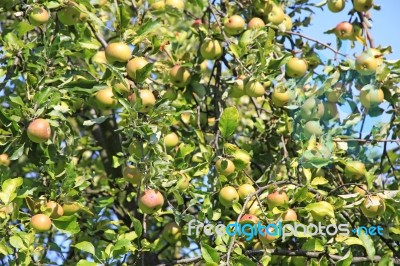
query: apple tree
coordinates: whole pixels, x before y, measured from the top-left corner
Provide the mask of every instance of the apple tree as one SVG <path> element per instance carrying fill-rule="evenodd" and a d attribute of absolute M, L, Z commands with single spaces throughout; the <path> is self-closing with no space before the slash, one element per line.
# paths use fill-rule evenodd
<path fill-rule="evenodd" d="M 0 265 L 337 265 L 400 265 L 399 124 L 400 60 L 387 60 L 393 48 L 381 46 L 371 33 L 373 14 L 379 14 L 380 6 L 372 0 L 325 0 L 319 3 L 307 0 L 239 0 L 235 1 L 179 0 L 2 0 L 0 6 Z M 241 225 L 272 224 L 320 224 L 324 226 L 346 224 L 350 230 L 349 234 L 303 234 L 286 237 L 271 234 L 255 235 L 250 241 L 242 235 L 216 234 L 205 229 L 236 222 Z M 311 25 L 313 14 L 322 16 L 330 12 L 342 14 L 342 21 L 333 21 L 330 30 Z M 326 43 L 303 33 L 308 26 L 335 37 L 336 43 Z M 350 229 L 382 227 L 382 233 L 360 231 L 355 233 Z M 190 234 L 188 228 L 191 223 L 205 226 Z M 397 8 L 395 3 L 381 8 Z"/>

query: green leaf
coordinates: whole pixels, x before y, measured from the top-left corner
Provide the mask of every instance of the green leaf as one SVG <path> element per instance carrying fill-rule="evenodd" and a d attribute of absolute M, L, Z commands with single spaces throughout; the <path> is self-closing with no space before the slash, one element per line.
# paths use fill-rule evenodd
<path fill-rule="evenodd" d="M 85 126 L 91 126 L 95 124 L 100 124 L 107 120 L 109 118 L 106 116 L 103 116 L 89 120 L 84 121 L 83 124 Z"/>
<path fill-rule="evenodd" d="M 158 19 L 156 20 L 150 20 L 148 21 L 144 24 L 140 28 L 137 32 L 137 35 L 140 36 L 145 34 L 154 29 L 160 22 Z"/>
<path fill-rule="evenodd" d="M 322 221 L 323 219 L 327 217 L 333 218 L 335 217 L 334 213 L 334 209 L 332 205 L 329 203 L 325 201 L 319 201 L 321 202 L 317 202 L 309 204 L 305 207 L 305 210 L 311 213 L 311 214 L 315 220 L 323 222 Z"/>
<path fill-rule="evenodd" d="M 16 31 L 17 29 L 18 36 L 21 36 L 34 29 L 35 27 L 28 23 L 24 21 L 20 21 L 16 27 Z"/>
<path fill-rule="evenodd" d="M 10 245 L 14 247 L 14 248 L 21 249 L 26 249 L 26 247 L 24 243 L 23 242 L 22 238 L 16 235 L 10 237 Z"/>
<path fill-rule="evenodd" d="M 98 264 L 94 262 L 92 262 L 85 260 L 80 260 L 77 264 L 77 266 L 97 266 Z"/>
<path fill-rule="evenodd" d="M 5 239 L 2 239 L 0 243 L 0 254 L 2 254 L 6 256 L 12 253 L 12 251 L 10 247 L 8 246 L 7 245 L 5 241 Z"/>
<path fill-rule="evenodd" d="M 219 125 L 218 125 L 220 130 L 223 137 L 226 138 L 233 134 L 235 131 L 239 123 L 239 117 L 240 119 L 239 113 L 236 107 L 227 107 L 223 112 L 220 118 Z"/>
<path fill-rule="evenodd" d="M 202 244 L 201 249 L 202 256 L 206 262 L 215 263 L 219 263 L 220 259 L 220 257 L 218 253 L 215 249 L 210 246 L 206 244 Z"/>
<path fill-rule="evenodd" d="M 139 238 L 142 234 L 142 223 L 137 219 L 132 216 L 130 217 L 134 228 L 137 235 Z"/>
<path fill-rule="evenodd" d="M 234 265 L 237 266 L 256 266 L 258 265 L 247 257 L 243 255 L 241 255 L 239 256 L 234 259 Z"/>
<path fill-rule="evenodd" d="M 144 81 L 148 76 L 152 70 L 154 64 L 152 63 L 147 63 L 143 68 L 139 69 L 136 71 L 136 75 L 135 82 L 140 83 Z"/>
<path fill-rule="evenodd" d="M 349 266 L 351 265 L 353 256 L 352 255 L 351 250 L 349 250 L 342 259 L 336 262 L 336 265 L 339 266 Z"/>
<path fill-rule="evenodd" d="M 324 244 L 322 240 L 321 239 L 311 238 L 310 238 L 302 245 L 302 249 L 308 251 L 323 251 L 324 249 Z"/>
<path fill-rule="evenodd" d="M 25 105 L 21 97 L 19 96 L 9 96 L 10 101 L 19 105 L 22 107 L 25 107 Z"/>
<path fill-rule="evenodd" d="M 360 230 L 359 237 L 358 235 L 359 239 L 363 242 L 363 245 L 366 250 L 368 257 L 372 260 L 374 257 L 376 253 L 373 240 L 372 240 L 370 236 L 366 234 L 363 230 Z"/>
<path fill-rule="evenodd" d="M 117 241 L 114 246 L 113 250 L 117 250 L 121 249 L 125 247 L 127 247 L 131 245 L 130 241 L 127 239 L 121 239 Z"/>
<path fill-rule="evenodd" d="M 72 216 L 63 216 L 57 219 L 54 219 L 53 222 L 54 226 L 58 229 L 64 232 L 72 234 L 76 234 L 76 233 L 80 232 L 80 228 L 78 223 L 77 220 L 76 216 L 70 215 Z"/>
<path fill-rule="evenodd" d="M 93 255 L 95 254 L 95 248 L 92 243 L 87 241 L 84 241 L 79 243 L 75 245 L 74 246 L 74 247 L 82 251 L 87 252 Z"/>
<path fill-rule="evenodd" d="M 20 177 L 12 179 L 8 179 L 2 183 L 2 190 L 0 193 L 0 200 L 4 202 L 4 204 L 8 204 L 15 198 L 17 194 L 16 193 L 17 188 L 21 186 L 23 183 L 23 179 Z"/>
<path fill-rule="evenodd" d="M 24 151 L 24 144 L 17 146 L 16 150 L 15 150 L 9 158 L 10 160 L 14 160 L 19 159 L 22 155 Z"/>
<path fill-rule="evenodd" d="M 387 254 L 388 255 L 383 256 L 379 262 L 378 266 L 393 266 L 394 264 L 392 260 L 391 259 L 391 255 Z"/>

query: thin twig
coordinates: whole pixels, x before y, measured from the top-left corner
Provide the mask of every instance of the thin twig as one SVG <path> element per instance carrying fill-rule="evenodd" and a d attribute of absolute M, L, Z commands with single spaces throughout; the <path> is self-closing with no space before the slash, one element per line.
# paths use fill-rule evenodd
<path fill-rule="evenodd" d="M 95 36 L 96 38 L 101 44 L 104 49 L 107 47 L 107 43 L 103 37 L 97 32 L 96 31 L 91 23 L 89 21 L 87 22 L 92 32 Z"/>
<path fill-rule="evenodd" d="M 300 33 L 289 31 L 285 31 L 285 33 L 292 35 L 296 35 L 308 40 L 312 41 L 321 45 L 327 48 L 336 54 L 338 54 L 345 57 L 349 57 L 345 54 L 344 54 L 333 48 L 329 45 L 325 43 L 319 41 L 313 38 L 312 38 Z"/>

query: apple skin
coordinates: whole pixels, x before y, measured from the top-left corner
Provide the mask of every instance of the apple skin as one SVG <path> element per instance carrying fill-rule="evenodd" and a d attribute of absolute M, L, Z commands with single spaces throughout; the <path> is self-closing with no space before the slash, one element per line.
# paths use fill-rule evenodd
<path fill-rule="evenodd" d="M 313 135 L 319 136 L 323 134 L 323 130 L 319 122 L 320 121 L 310 120 L 312 121 L 308 121 L 304 126 L 304 132 L 306 137 L 310 137 Z"/>
<path fill-rule="evenodd" d="M 136 78 L 136 73 L 139 69 L 140 70 L 145 67 L 148 63 L 148 62 L 145 58 L 141 57 L 137 57 L 132 59 L 127 63 L 126 69 L 128 76 L 132 78 L 134 81 Z"/>
<path fill-rule="evenodd" d="M 125 167 L 123 171 L 123 176 L 126 180 L 132 184 L 137 185 L 139 185 L 142 179 L 142 174 L 137 167 L 136 167 L 132 165 L 129 165 Z"/>
<path fill-rule="evenodd" d="M 95 99 L 100 109 L 114 108 L 116 107 L 118 102 L 114 95 L 112 88 L 113 87 L 109 87 L 98 91 L 95 95 Z"/>
<path fill-rule="evenodd" d="M 376 106 L 383 102 L 384 98 L 384 94 L 382 89 L 372 89 L 374 90 L 364 91 L 366 90 L 361 90 L 360 95 L 360 101 L 362 105 L 366 108 L 370 108 L 371 107 Z"/>
<path fill-rule="evenodd" d="M 296 212 L 292 209 L 288 209 L 285 213 L 283 217 L 283 220 L 286 221 L 297 221 L 297 217 L 298 219 Z"/>
<path fill-rule="evenodd" d="M 324 114 L 324 104 L 319 100 L 315 98 L 311 97 L 312 98 L 308 98 L 303 104 L 300 109 L 301 111 L 301 116 L 307 120 L 309 120 L 315 118 L 322 118 Z"/>
<path fill-rule="evenodd" d="M 221 175 L 228 176 L 232 174 L 235 170 L 235 166 L 233 162 L 231 160 L 227 159 L 218 159 L 215 164 L 216 169 L 219 174 Z M 223 167 L 224 166 L 226 167 Z"/>
<path fill-rule="evenodd" d="M 9 157 L 8 154 L 4 153 L 2 154 L 0 154 L 0 166 L 3 165 L 1 166 L 6 166 L 8 167 L 11 163 L 11 161 L 7 158 Z"/>
<path fill-rule="evenodd" d="M 291 17 L 285 14 L 284 19 L 284 21 L 282 22 L 285 26 L 285 31 L 291 31 L 292 27 L 293 27 L 293 23 Z"/>
<path fill-rule="evenodd" d="M 278 6 L 274 5 L 273 5 L 272 9 L 269 11 L 266 17 L 266 19 L 267 21 L 273 23 L 271 24 L 277 25 L 281 24 L 284 20 L 285 18 L 285 14 L 282 8 Z"/>
<path fill-rule="evenodd" d="M 189 187 L 191 178 L 189 177 L 187 173 L 182 173 L 184 172 L 180 173 L 180 176 L 176 185 L 176 187 L 179 191 L 183 192 L 184 191 Z"/>
<path fill-rule="evenodd" d="M 153 109 L 156 103 L 156 99 L 152 91 L 148 89 L 142 89 L 137 92 L 139 92 L 139 96 L 141 100 L 141 105 L 139 110 L 138 111 L 142 113 L 146 113 Z M 134 103 L 136 103 L 137 97 L 135 93 L 133 93 L 130 97 L 130 101 Z"/>
<path fill-rule="evenodd" d="M 233 98 L 239 98 L 246 94 L 245 91 L 244 86 L 244 82 L 243 78 L 239 77 L 233 82 L 229 95 Z"/>
<path fill-rule="evenodd" d="M 345 0 L 328 0 L 327 3 L 328 8 L 331 12 L 336 13 L 341 12 L 345 7 Z"/>
<path fill-rule="evenodd" d="M 373 2 L 375 1 L 371 0 L 353 0 L 353 6 L 356 11 L 361 12 L 365 12 L 372 8 L 374 4 Z"/>
<path fill-rule="evenodd" d="M 166 6 L 173 8 L 174 8 L 181 11 L 183 10 L 185 6 L 185 2 L 182 0 L 166 0 L 165 2 Z"/>
<path fill-rule="evenodd" d="M 92 57 L 92 62 L 94 63 L 101 64 L 105 64 L 107 63 L 106 54 L 105 56 L 105 51 L 99 51 Z"/>
<path fill-rule="evenodd" d="M 244 214 L 239 221 L 239 223 L 243 225 L 245 224 L 249 224 L 253 225 L 258 223 L 259 222 L 259 218 L 256 216 L 252 214 Z"/>
<path fill-rule="evenodd" d="M 337 26 L 335 28 L 335 34 L 339 40 L 340 39 L 345 40 L 352 39 L 352 38 L 354 34 L 354 29 L 352 24 L 346 21 L 344 21 L 337 24 Z"/>
<path fill-rule="evenodd" d="M 246 84 L 244 86 L 246 94 L 251 97 L 260 97 L 264 95 L 266 91 L 263 85 L 259 82 L 255 80 L 250 81 L 244 83 Z"/>
<path fill-rule="evenodd" d="M 160 191 L 152 189 L 148 189 L 144 191 L 143 191 L 141 195 L 139 197 L 138 205 L 140 209 L 143 213 L 150 214 L 154 213 L 161 209 L 164 203 L 164 197 Z"/>
<path fill-rule="evenodd" d="M 29 16 L 29 20 L 32 25 L 36 26 L 40 25 L 45 24 L 47 23 L 50 17 L 49 13 L 48 12 L 45 8 L 41 7 L 34 7 L 30 12 Z"/>
<path fill-rule="evenodd" d="M 346 165 L 344 171 L 345 176 L 351 180 L 359 180 L 365 175 L 367 171 L 365 167 L 365 164 L 359 161 L 350 161 L 346 163 Z"/>
<path fill-rule="evenodd" d="M 203 58 L 210 60 L 214 60 L 218 59 L 222 56 L 223 52 L 222 46 L 220 42 L 217 40 L 207 40 L 201 45 L 200 50 L 200 52 Z"/>
<path fill-rule="evenodd" d="M 232 206 L 235 201 L 236 203 L 239 199 L 239 196 L 235 188 L 231 186 L 224 186 L 220 191 L 218 197 L 219 197 L 219 201 L 223 206 L 228 207 Z"/>
<path fill-rule="evenodd" d="M 167 149 L 170 149 L 176 146 L 179 142 L 179 138 L 177 134 L 174 132 L 172 132 L 164 136 L 164 143 Z"/>
<path fill-rule="evenodd" d="M 45 142 L 50 139 L 51 134 L 51 130 L 50 125 L 47 121 L 47 120 L 40 118 L 38 118 L 31 122 L 28 127 L 27 132 L 28 138 L 33 142 L 37 143 L 41 143 Z"/>
<path fill-rule="evenodd" d="M 253 17 L 248 23 L 248 29 L 259 29 L 265 27 L 265 23 L 264 22 L 261 18 L 255 17 Z"/>
<path fill-rule="evenodd" d="M 52 201 L 48 201 L 46 205 L 46 208 L 51 210 L 50 218 L 56 219 L 64 215 L 64 210 L 62 206 L 56 202 Z"/>
<path fill-rule="evenodd" d="M 366 51 L 361 53 L 357 58 L 356 56 L 356 69 L 359 74 L 365 76 L 371 75 L 375 73 L 378 66 L 378 61 L 375 57 L 371 52 Z"/>
<path fill-rule="evenodd" d="M 164 0 L 160 0 L 162 1 L 157 1 L 152 4 L 151 3 L 150 9 L 156 11 L 160 11 L 164 10 L 166 5 Z"/>
<path fill-rule="evenodd" d="M 225 33 L 231 36 L 234 36 L 239 34 L 244 30 L 245 26 L 245 22 L 243 18 L 241 16 L 237 15 L 233 15 L 225 20 L 224 23 L 224 29 Z"/>
<path fill-rule="evenodd" d="M 277 89 L 275 89 L 272 94 L 271 97 L 273 104 L 277 107 L 283 107 L 287 105 L 294 97 L 293 93 L 290 91 L 282 91 L 282 92 Z"/>
<path fill-rule="evenodd" d="M 189 84 L 191 79 L 191 75 L 187 68 L 179 65 L 176 65 L 171 69 L 170 74 L 170 79 L 173 84 L 178 87 L 185 87 Z"/>
<path fill-rule="evenodd" d="M 171 222 L 167 224 L 166 224 L 162 232 L 162 238 L 168 242 L 168 243 L 173 244 L 177 242 L 181 237 L 182 234 L 180 226 L 176 223 L 175 222 Z"/>
<path fill-rule="evenodd" d="M 324 113 L 322 117 L 323 120 L 329 120 L 334 119 L 334 120 L 339 118 L 339 114 L 337 104 L 335 103 L 325 102 L 323 103 L 324 109 Z"/>
<path fill-rule="evenodd" d="M 76 7 L 72 6 L 68 6 L 57 12 L 57 16 L 59 21 L 63 24 L 67 26 L 69 26 L 77 24 L 80 20 L 81 13 L 80 12 Z"/>
<path fill-rule="evenodd" d="M 373 195 L 366 198 L 360 207 L 362 212 L 366 217 L 373 218 L 382 215 L 385 211 L 386 208 L 384 200 L 378 196 L 377 195 Z M 374 205 L 369 205 L 372 204 Z"/>
<path fill-rule="evenodd" d="M 76 213 L 80 210 L 80 206 L 76 203 L 72 202 L 73 203 L 65 203 L 63 204 L 64 216 L 68 216 L 72 215 Z"/>
<path fill-rule="evenodd" d="M 33 216 L 32 215 L 30 222 L 31 227 L 37 232 L 45 232 L 50 230 L 52 225 L 51 220 L 47 215 L 43 214 L 37 214 Z"/>
<path fill-rule="evenodd" d="M 275 191 L 275 192 L 268 194 L 267 198 L 266 199 L 268 205 L 271 210 L 275 207 L 281 207 L 288 204 L 289 199 L 287 195 L 284 191 L 280 192 L 279 191 Z"/>
<path fill-rule="evenodd" d="M 116 92 L 120 95 L 127 97 L 130 93 L 130 85 L 129 80 L 125 78 L 123 83 L 118 81 L 113 84 L 113 87 Z"/>
<path fill-rule="evenodd" d="M 353 192 L 356 193 L 360 194 L 358 195 L 364 196 L 366 194 L 366 190 L 368 189 L 366 185 L 362 184 L 364 185 L 361 185 L 362 188 L 361 188 L 358 186 L 354 186 Z"/>
<path fill-rule="evenodd" d="M 112 43 L 108 44 L 105 50 L 106 57 L 108 62 L 112 63 L 117 62 L 128 62 L 128 61 L 131 57 L 131 50 L 129 46 L 126 43 L 122 42 L 114 42 L 116 43 Z"/>
<path fill-rule="evenodd" d="M 279 234 L 278 236 L 273 236 L 267 233 L 266 232 L 267 228 L 263 229 L 263 233 L 265 233 L 265 235 L 259 234 L 259 240 L 263 243 L 271 243 L 277 239 L 279 238 Z M 268 232 L 273 233 L 274 233 L 274 228 L 270 227 L 269 226 Z"/>
<path fill-rule="evenodd" d="M 252 185 L 248 184 L 243 184 L 238 187 L 238 191 L 237 191 L 239 195 L 240 200 L 245 201 L 246 197 L 255 192 L 256 192 L 255 188 Z"/>
<path fill-rule="evenodd" d="M 286 74 L 288 77 L 295 78 L 299 78 L 303 77 L 306 73 L 308 68 L 308 64 L 307 63 L 304 59 L 301 59 L 294 57 L 287 62 L 285 68 Z"/>

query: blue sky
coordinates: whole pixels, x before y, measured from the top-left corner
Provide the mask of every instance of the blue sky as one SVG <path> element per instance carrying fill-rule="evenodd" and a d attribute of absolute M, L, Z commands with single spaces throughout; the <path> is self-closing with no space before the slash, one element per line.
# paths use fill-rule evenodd
<path fill-rule="evenodd" d="M 400 8 L 400 1 L 390 0 L 376 0 L 374 3 L 381 6 L 381 11 L 371 10 L 372 24 L 372 28 L 370 31 L 376 46 L 382 45 L 382 47 L 391 46 L 393 53 L 384 56 L 391 60 L 400 58 L 400 36 L 397 21 L 398 11 Z M 335 27 L 340 21 L 348 21 L 350 17 L 348 14 L 352 7 L 351 1 L 347 0 L 345 9 L 341 12 L 337 13 L 330 12 L 325 5 L 323 11 L 315 10 L 316 14 L 312 15 L 311 25 L 306 28 L 302 28 L 301 33 L 325 43 L 330 43 L 332 47 L 336 48 L 336 36 L 333 34 L 324 34 L 324 32 Z M 363 136 L 369 133 L 373 126 L 382 122 L 389 122 L 390 115 L 383 114 L 382 116 L 373 118 L 367 117 L 363 130 Z M 352 50 L 350 41 L 343 41 L 342 47 L 340 51 L 351 56 L 359 54 L 362 50 L 362 45 L 356 42 L 356 47 Z M 333 54 L 331 51 L 327 50 L 321 53 L 324 63 L 326 59 L 333 58 Z M 341 118 L 346 117 L 350 111 L 345 106 L 341 106 L 340 109 Z M 383 102 L 380 107 L 387 110 L 388 104 Z M 395 143 L 388 143 L 388 148 L 394 147 Z M 362 123 L 359 123 L 355 129 L 359 129 Z M 316 0 L 312 3 L 319 3 L 321 0 Z"/>

